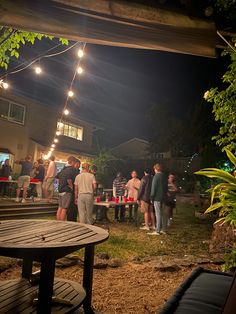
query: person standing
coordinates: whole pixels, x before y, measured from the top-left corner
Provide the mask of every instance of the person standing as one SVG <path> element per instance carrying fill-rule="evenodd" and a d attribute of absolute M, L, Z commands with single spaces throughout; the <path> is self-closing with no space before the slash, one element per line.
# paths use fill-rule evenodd
<path fill-rule="evenodd" d="M 51 155 L 49 159 L 50 160 L 46 173 L 43 184 L 44 195 L 48 202 L 51 202 L 53 197 L 54 188 L 54 184 L 57 168 L 56 170 L 55 156 L 53 155 Z"/>
<path fill-rule="evenodd" d="M 113 197 L 117 198 L 121 201 L 123 196 L 125 196 L 126 191 L 126 187 L 127 181 L 123 176 L 121 172 L 118 172 L 116 177 L 113 182 Z M 121 221 L 121 222 L 125 220 L 125 206 L 123 205 L 116 205 L 115 208 L 115 221 Z"/>
<path fill-rule="evenodd" d="M 38 201 L 42 199 L 42 184 L 44 179 L 45 173 L 44 163 L 42 159 L 38 159 L 37 162 L 37 166 L 36 166 L 34 179 L 40 180 L 39 181 L 36 185 L 37 199 Z"/>
<path fill-rule="evenodd" d="M 93 223 L 93 216 L 92 218 L 93 210 L 94 196 L 94 192 L 96 189 L 96 181 L 95 176 L 91 173 L 89 171 L 89 166 L 87 163 L 83 163 L 82 166 L 82 170 L 81 174 L 77 175 L 75 179 L 74 186 L 75 184 L 75 202 L 77 203 L 80 223 L 91 224 Z"/>
<path fill-rule="evenodd" d="M 128 192 L 128 197 L 129 199 L 133 199 L 134 202 L 137 202 L 139 187 L 140 189 L 140 181 L 137 176 L 137 171 L 133 170 L 131 173 L 131 178 L 128 182 L 126 186 L 126 188 Z M 132 209 L 134 209 L 134 216 L 137 220 L 137 215 L 138 203 L 137 203 L 133 205 L 129 205 L 129 220 L 131 221 L 133 217 L 132 216 Z"/>
<path fill-rule="evenodd" d="M 33 166 L 32 161 L 32 157 L 33 156 L 30 155 L 26 156 L 25 160 L 17 161 L 15 161 L 15 163 L 21 165 L 21 170 L 20 175 L 18 179 L 18 186 L 16 192 L 16 202 L 20 202 L 20 194 L 22 188 L 23 190 L 23 194 L 22 203 L 24 203 L 26 202 L 27 192 L 28 189 L 30 184 L 30 174 L 32 170 Z"/>
<path fill-rule="evenodd" d="M 144 218 L 145 226 L 139 228 L 142 230 L 148 230 L 152 229 L 155 230 L 155 216 L 153 206 L 151 203 L 151 197 L 150 199 L 153 176 L 151 174 L 151 170 L 149 169 L 145 169 L 143 178 L 141 180 L 140 187 L 138 192 L 138 196 L 137 198 L 140 205 L 141 212 L 144 214 Z M 149 227 L 149 222 L 151 222 L 151 227 Z"/>
<path fill-rule="evenodd" d="M 77 205 L 75 203 L 75 190 L 74 186 L 73 187 L 73 191 L 70 204 L 67 213 L 67 219 L 68 221 L 72 221 L 76 222 L 77 221 L 78 211 Z M 81 163 L 79 159 L 76 159 L 76 161 L 74 166 L 73 186 L 75 179 L 78 174 L 80 174 L 80 167 Z"/>
<path fill-rule="evenodd" d="M 59 194 L 58 201 L 59 204 L 56 217 L 57 217 L 57 220 L 62 220 L 63 222 L 66 218 L 66 214 L 72 199 L 73 191 L 73 181 L 74 183 L 75 174 L 74 167 L 77 160 L 74 156 L 70 156 L 67 160 L 67 164 L 65 166 L 61 171 L 56 177 L 59 181 L 59 185 L 58 190 Z"/>
<path fill-rule="evenodd" d="M 166 214 L 164 211 L 163 203 L 164 203 L 167 193 L 168 188 L 167 179 L 165 175 L 162 171 L 162 168 L 160 164 L 155 164 L 154 166 L 154 170 L 155 174 L 153 178 L 151 190 L 151 199 L 154 203 L 155 214 L 156 222 L 156 230 L 147 234 L 151 235 L 155 235 L 166 234 L 167 224 L 167 219 Z"/>
<path fill-rule="evenodd" d="M 12 168 L 11 168 L 9 159 L 6 159 L 0 171 L 0 177 L 8 178 L 8 180 L 11 175 L 12 173 Z M 2 196 L 6 195 L 7 191 L 7 189 L 8 183 L 6 182 L 1 182 L 0 189 L 1 187 L 0 195 L 1 193 L 1 197 Z"/>
<path fill-rule="evenodd" d="M 173 216 L 173 210 L 176 206 L 176 193 L 178 190 L 178 189 L 175 183 L 175 178 L 173 174 L 169 174 L 168 179 L 168 190 L 166 199 L 165 204 L 166 204 L 167 218 L 168 218 L 167 225 L 170 226 Z"/>

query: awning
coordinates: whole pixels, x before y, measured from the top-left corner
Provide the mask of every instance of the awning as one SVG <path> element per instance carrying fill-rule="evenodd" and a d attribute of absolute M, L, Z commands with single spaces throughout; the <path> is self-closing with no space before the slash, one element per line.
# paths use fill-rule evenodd
<path fill-rule="evenodd" d="M 216 35 L 215 24 L 209 21 L 191 17 L 178 13 L 142 4 L 138 4 L 131 1 L 107 0 L 50 0 L 46 1 L 34 0 L 4 0 L 0 2 L 0 24 L 4 26 L 9 26 L 19 29 L 53 35 L 59 37 L 63 37 L 71 40 L 106 45 L 110 45 L 122 47 L 152 49 L 208 57 L 215 57 Z"/>

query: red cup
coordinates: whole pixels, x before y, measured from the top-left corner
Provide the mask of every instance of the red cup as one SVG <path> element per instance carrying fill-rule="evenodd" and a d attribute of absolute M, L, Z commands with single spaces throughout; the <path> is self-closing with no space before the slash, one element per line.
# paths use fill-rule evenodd
<path fill-rule="evenodd" d="M 134 198 L 133 197 L 129 197 L 129 201 L 132 202 L 134 201 Z"/>
<path fill-rule="evenodd" d="M 113 203 L 115 201 L 115 197 L 113 195 L 112 199 Z"/>
<path fill-rule="evenodd" d="M 97 197 L 96 200 L 98 202 L 102 201 L 101 200 L 100 197 Z"/>
<path fill-rule="evenodd" d="M 115 203 L 119 203 L 119 198 L 117 196 L 115 199 Z"/>
<path fill-rule="evenodd" d="M 128 200 L 127 197 L 124 197 L 124 201 L 126 204 Z"/>

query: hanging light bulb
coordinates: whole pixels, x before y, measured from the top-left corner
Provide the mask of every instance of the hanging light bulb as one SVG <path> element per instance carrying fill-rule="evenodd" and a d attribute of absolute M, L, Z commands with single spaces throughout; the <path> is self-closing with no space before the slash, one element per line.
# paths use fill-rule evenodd
<path fill-rule="evenodd" d="M 77 69 L 77 73 L 80 74 L 84 73 L 83 72 L 83 68 L 82 67 L 78 67 Z"/>
<path fill-rule="evenodd" d="M 70 113 L 68 109 L 66 109 L 62 112 L 66 115 L 70 115 L 68 114 Z"/>
<path fill-rule="evenodd" d="M 61 134 L 60 131 L 56 131 L 56 135 L 59 136 Z"/>
<path fill-rule="evenodd" d="M 54 143 L 58 143 L 58 139 L 56 137 L 54 140 Z"/>
<path fill-rule="evenodd" d="M 68 90 L 68 95 L 69 97 L 73 97 L 74 93 L 71 89 L 69 92 Z"/>
<path fill-rule="evenodd" d="M 54 148 L 55 148 L 55 144 L 52 144 L 51 147 Z"/>
<path fill-rule="evenodd" d="M 51 153 L 53 150 L 54 152 L 54 148 L 50 148 Z"/>
<path fill-rule="evenodd" d="M 81 58 L 83 57 L 84 53 L 82 49 L 79 49 L 78 52 L 78 57 Z"/>
<path fill-rule="evenodd" d="M 8 89 L 9 85 L 7 82 L 3 82 L 2 85 L 4 89 Z"/>
<path fill-rule="evenodd" d="M 40 74 L 42 71 L 41 67 L 37 66 L 36 68 L 35 66 L 35 72 L 36 74 Z"/>

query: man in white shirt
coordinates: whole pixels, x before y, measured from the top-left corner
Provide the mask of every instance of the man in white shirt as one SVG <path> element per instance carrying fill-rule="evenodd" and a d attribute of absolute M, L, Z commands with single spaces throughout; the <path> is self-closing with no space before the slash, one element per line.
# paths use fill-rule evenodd
<path fill-rule="evenodd" d="M 49 159 L 50 161 L 44 180 L 43 185 L 44 194 L 46 199 L 50 202 L 52 201 L 54 189 L 54 184 L 57 168 L 56 169 L 55 156 L 53 155 L 51 155 Z"/>
<path fill-rule="evenodd" d="M 89 173 L 89 166 L 87 163 L 83 163 L 82 166 L 82 170 L 81 174 L 77 175 L 75 179 L 74 186 L 75 184 L 75 202 L 77 203 L 80 223 L 91 224 L 92 224 L 93 220 L 92 215 L 93 211 L 94 193 L 95 189 L 96 191 L 96 181 L 95 176 L 91 173 Z"/>

